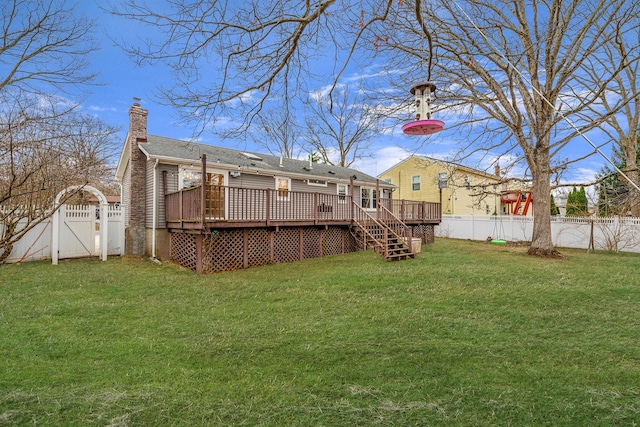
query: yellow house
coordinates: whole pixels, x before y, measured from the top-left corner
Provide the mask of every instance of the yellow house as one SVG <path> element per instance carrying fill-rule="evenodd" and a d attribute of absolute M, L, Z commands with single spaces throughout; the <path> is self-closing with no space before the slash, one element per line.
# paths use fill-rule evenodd
<path fill-rule="evenodd" d="M 392 196 L 393 199 L 406 199 L 435 202 L 442 201 L 442 214 L 466 215 L 470 214 L 479 215 L 506 214 L 519 214 L 530 215 L 534 212 L 525 208 L 525 200 L 527 208 L 531 202 L 528 192 L 521 190 L 522 186 L 514 185 L 509 189 L 510 184 L 500 177 L 499 167 L 496 167 L 496 175 L 454 163 L 420 155 L 412 155 L 377 176 L 383 181 L 393 184 L 397 187 Z M 518 203 L 518 207 L 514 207 L 516 198 L 513 194 L 517 194 L 517 201 L 522 197 L 522 203 Z"/>

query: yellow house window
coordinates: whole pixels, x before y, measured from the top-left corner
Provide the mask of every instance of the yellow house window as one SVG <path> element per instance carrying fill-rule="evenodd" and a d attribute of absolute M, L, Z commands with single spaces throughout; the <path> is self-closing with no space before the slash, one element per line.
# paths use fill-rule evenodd
<path fill-rule="evenodd" d="M 413 191 L 417 191 L 420 190 L 420 176 L 412 176 L 412 189 Z"/>

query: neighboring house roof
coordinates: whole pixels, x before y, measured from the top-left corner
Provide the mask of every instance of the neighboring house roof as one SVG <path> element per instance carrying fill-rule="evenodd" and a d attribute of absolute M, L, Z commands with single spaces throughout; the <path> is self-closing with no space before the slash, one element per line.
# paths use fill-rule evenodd
<path fill-rule="evenodd" d="M 120 195 L 105 195 L 106 200 L 109 204 L 120 203 L 121 201 Z M 92 195 L 93 196 L 88 197 L 87 201 L 90 203 L 99 203 L 98 198 Z"/>
<path fill-rule="evenodd" d="M 413 159 L 416 159 L 429 162 L 442 164 L 449 168 L 461 169 L 461 170 L 478 175 L 489 178 L 496 179 L 497 176 L 486 172 L 481 170 L 476 169 L 449 161 L 438 159 L 424 155 L 418 155 L 414 154 L 402 160 L 383 172 L 378 175 L 380 177 L 388 173 L 392 170 Z"/>
<path fill-rule="evenodd" d="M 324 164 L 314 163 L 310 165 L 308 160 L 290 159 L 248 151 L 244 151 L 152 135 L 147 135 L 147 142 L 140 143 L 139 147 L 149 159 L 158 159 L 164 163 L 183 165 L 199 165 L 202 154 L 206 155 L 208 165 L 216 164 L 221 169 L 256 172 L 263 174 L 271 174 L 310 179 L 315 179 L 339 181 L 349 181 L 355 174 L 357 182 L 375 184 L 378 179 L 355 169 Z M 129 158 L 127 152 L 129 143 L 126 143 L 117 168 L 116 176 L 119 180 L 124 173 L 124 169 Z M 381 186 L 390 187 L 394 186 L 380 182 Z"/>

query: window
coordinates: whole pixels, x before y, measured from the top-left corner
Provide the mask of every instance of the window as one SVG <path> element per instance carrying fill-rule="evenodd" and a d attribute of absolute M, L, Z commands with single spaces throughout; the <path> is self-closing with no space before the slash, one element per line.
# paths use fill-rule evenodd
<path fill-rule="evenodd" d="M 290 183 L 291 184 L 290 178 L 282 177 L 276 177 L 275 179 L 277 194 L 278 192 L 278 200 L 289 200 Z"/>
<path fill-rule="evenodd" d="M 368 209 L 372 209 L 376 208 L 376 190 L 372 188 L 366 188 L 362 187 L 361 190 L 361 204 L 362 208 Z"/>
<path fill-rule="evenodd" d="M 327 181 L 325 180 L 312 179 L 308 179 L 307 182 L 308 185 L 320 186 L 327 187 Z"/>
<path fill-rule="evenodd" d="M 412 176 L 412 189 L 413 191 L 417 191 L 420 190 L 420 176 Z"/>
<path fill-rule="evenodd" d="M 337 184 L 337 193 L 339 197 L 339 201 L 344 203 L 346 199 L 348 189 L 348 185 L 344 184 Z"/>
<path fill-rule="evenodd" d="M 201 170 L 191 169 L 181 169 L 179 178 L 180 182 L 179 184 L 181 189 L 193 187 L 201 184 L 202 180 L 202 174 Z"/>

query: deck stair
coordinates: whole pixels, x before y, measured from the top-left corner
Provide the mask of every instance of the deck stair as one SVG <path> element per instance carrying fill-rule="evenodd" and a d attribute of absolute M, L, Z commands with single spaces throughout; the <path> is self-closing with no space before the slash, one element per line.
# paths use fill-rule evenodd
<path fill-rule="evenodd" d="M 357 205 L 358 214 L 354 220 L 353 224 L 350 228 L 352 234 L 362 249 L 372 248 L 377 253 L 388 261 L 396 261 L 414 258 L 415 254 L 411 250 L 404 237 L 397 231 L 408 229 L 397 217 L 391 221 L 386 221 L 379 218 L 375 218 Z"/>

